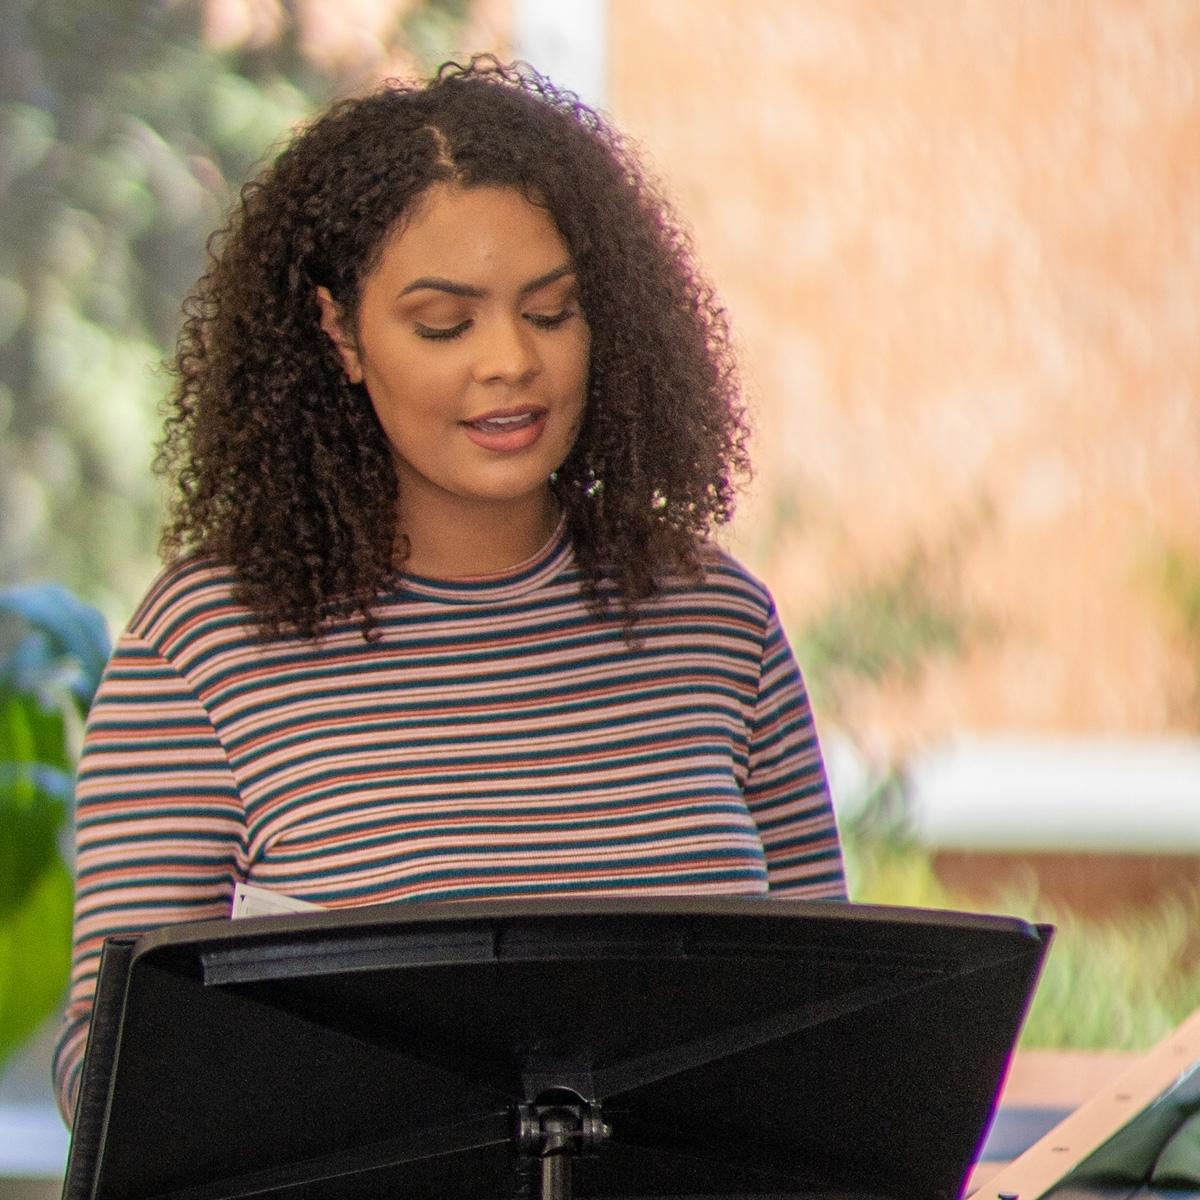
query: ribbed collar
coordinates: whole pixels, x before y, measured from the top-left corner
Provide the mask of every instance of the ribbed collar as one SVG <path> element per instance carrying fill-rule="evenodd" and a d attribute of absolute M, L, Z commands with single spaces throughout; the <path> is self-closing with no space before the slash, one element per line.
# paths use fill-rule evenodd
<path fill-rule="evenodd" d="M 573 555 L 564 514 L 546 544 L 528 559 L 498 573 L 448 580 L 403 573 L 398 580 L 401 590 L 416 598 L 452 604 L 492 604 L 523 596 L 535 591 L 565 568 Z"/>

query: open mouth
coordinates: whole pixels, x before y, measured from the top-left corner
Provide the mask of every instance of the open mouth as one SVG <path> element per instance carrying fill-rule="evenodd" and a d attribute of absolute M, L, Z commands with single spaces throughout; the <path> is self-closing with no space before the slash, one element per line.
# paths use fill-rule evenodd
<path fill-rule="evenodd" d="M 501 453 L 526 450 L 538 442 L 546 425 L 548 414 L 546 408 L 536 408 L 486 414 L 474 420 L 462 422 L 462 428 L 470 440 L 486 450 Z"/>
<path fill-rule="evenodd" d="M 475 421 L 467 422 L 470 427 L 485 433 L 492 433 L 501 434 L 533 426 L 544 415 L 536 410 L 505 415 L 488 416 Z"/>

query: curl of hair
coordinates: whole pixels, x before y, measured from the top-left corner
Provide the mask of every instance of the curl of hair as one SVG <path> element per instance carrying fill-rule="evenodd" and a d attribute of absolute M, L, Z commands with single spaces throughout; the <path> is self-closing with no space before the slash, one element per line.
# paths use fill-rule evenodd
<path fill-rule="evenodd" d="M 234 568 L 239 599 L 256 615 L 265 634 L 289 630 L 316 638 L 331 618 L 357 614 L 372 637 L 374 604 L 395 583 L 397 482 L 389 445 L 364 389 L 347 381 L 333 345 L 320 329 L 316 289 L 324 285 L 353 324 L 363 284 L 419 196 L 434 183 L 514 187 L 550 212 L 572 255 L 592 340 L 588 397 L 579 437 L 552 483 L 567 520 L 589 603 L 600 612 L 615 598 L 628 621 L 668 577 L 695 578 L 702 570 L 701 542 L 732 515 L 738 479 L 749 472 L 746 422 L 725 314 L 696 266 L 690 240 L 624 140 L 598 114 L 529 68 L 477 57 L 467 65 L 447 64 L 426 84 L 391 82 L 367 96 L 339 101 L 298 135 L 263 174 L 245 186 L 228 225 L 210 240 L 210 265 L 187 300 L 173 366 L 176 380 L 155 467 L 173 483 L 171 512 L 161 543 L 168 562 L 193 553 L 213 556 Z"/>

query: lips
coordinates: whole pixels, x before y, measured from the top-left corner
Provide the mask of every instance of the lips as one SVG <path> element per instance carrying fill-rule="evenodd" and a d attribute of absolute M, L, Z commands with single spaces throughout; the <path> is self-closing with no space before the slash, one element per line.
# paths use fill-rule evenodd
<path fill-rule="evenodd" d="M 536 420 L 538 414 L 531 411 L 517 414 L 482 418 L 469 424 L 474 428 L 487 433 L 501 433 L 528 426 Z"/>
<path fill-rule="evenodd" d="M 497 453 L 511 452 L 528 448 L 539 440 L 545 427 L 548 411 L 539 407 L 493 411 L 461 424 L 468 438 L 477 445 Z"/>

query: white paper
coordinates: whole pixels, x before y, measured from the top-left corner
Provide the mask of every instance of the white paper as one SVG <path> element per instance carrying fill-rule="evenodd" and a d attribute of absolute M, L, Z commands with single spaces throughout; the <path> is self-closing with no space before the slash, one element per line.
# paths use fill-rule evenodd
<path fill-rule="evenodd" d="M 239 881 L 235 886 L 230 914 L 233 919 L 322 910 L 323 906 Z"/>

